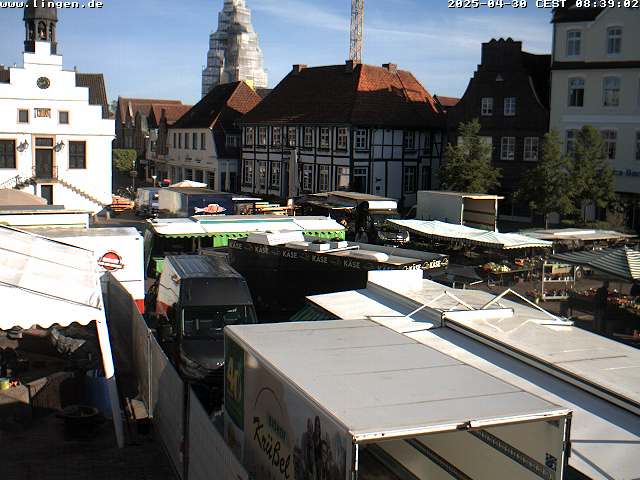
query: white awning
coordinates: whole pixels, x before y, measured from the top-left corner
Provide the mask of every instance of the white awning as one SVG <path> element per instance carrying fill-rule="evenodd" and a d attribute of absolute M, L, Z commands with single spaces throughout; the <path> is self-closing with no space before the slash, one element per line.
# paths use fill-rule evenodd
<path fill-rule="evenodd" d="M 0 317 L 0 329 L 5 330 L 18 326 L 25 329 L 35 325 L 47 328 L 53 325 L 67 326 L 74 322 L 84 325 L 104 318 L 101 289 L 98 276 L 95 270 L 92 252 L 0 225 L 0 304 L 5 312 Z"/>
<path fill-rule="evenodd" d="M 448 241 L 459 241 L 477 245 L 493 247 L 501 249 L 542 248 L 552 248 L 552 242 L 537 239 L 520 234 L 495 232 L 472 228 L 464 225 L 452 224 L 440 221 L 398 220 L 389 219 L 388 222 L 412 232 L 420 236 Z"/>
<path fill-rule="evenodd" d="M 110 397 L 115 432 L 119 448 L 124 447 L 124 439 L 114 366 L 99 277 L 96 270 L 93 252 L 5 226 L 0 226 L 0 304 L 2 311 L 0 318 L 0 330 L 7 330 L 17 327 L 27 329 L 34 325 L 47 328 L 57 325 L 65 327 L 75 323 L 87 325 L 95 321 L 103 363 L 104 372 Z"/>

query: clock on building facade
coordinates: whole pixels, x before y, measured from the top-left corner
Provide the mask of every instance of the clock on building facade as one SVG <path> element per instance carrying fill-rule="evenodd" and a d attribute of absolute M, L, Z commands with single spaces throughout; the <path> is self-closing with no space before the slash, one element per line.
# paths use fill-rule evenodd
<path fill-rule="evenodd" d="M 37 81 L 37 86 L 41 89 L 45 89 L 49 88 L 50 84 L 50 80 L 46 77 L 39 77 Z"/>

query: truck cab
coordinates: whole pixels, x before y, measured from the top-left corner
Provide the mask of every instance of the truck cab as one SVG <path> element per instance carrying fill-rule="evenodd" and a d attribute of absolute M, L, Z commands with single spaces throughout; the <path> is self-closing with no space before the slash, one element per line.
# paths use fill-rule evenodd
<path fill-rule="evenodd" d="M 156 301 L 156 317 L 169 333 L 167 336 L 175 341 L 174 355 L 179 371 L 185 380 L 219 390 L 223 385 L 224 347 L 223 329 L 227 326 L 257 323 L 255 311 L 247 284 L 243 277 L 227 264 L 224 259 L 215 257 L 187 255 L 166 257 L 163 271 L 159 280 Z"/>

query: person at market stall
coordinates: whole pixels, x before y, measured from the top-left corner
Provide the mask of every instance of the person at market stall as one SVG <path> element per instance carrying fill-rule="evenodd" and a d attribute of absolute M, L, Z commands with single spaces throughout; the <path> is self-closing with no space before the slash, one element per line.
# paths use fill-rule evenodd
<path fill-rule="evenodd" d="M 605 280 L 602 286 L 597 290 L 595 295 L 594 324 L 595 331 L 599 333 L 605 333 L 604 318 L 607 306 L 608 301 L 609 289 L 609 281 Z"/>
<path fill-rule="evenodd" d="M 635 279 L 637 280 L 634 280 L 633 284 L 630 290 L 630 296 L 633 297 L 640 297 L 640 279 Z"/>

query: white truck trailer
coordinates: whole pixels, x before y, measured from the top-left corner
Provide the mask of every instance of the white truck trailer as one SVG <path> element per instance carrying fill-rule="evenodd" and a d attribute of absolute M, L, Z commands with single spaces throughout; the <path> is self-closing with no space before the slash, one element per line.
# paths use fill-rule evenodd
<path fill-rule="evenodd" d="M 562 480 L 569 453 L 570 412 L 408 337 L 369 320 L 340 320 L 334 321 L 226 327 L 225 335 L 225 440 L 242 462 L 251 478 L 292 480 L 315 479 L 337 480 L 374 479 L 488 479 Z"/>
<path fill-rule="evenodd" d="M 495 231 L 497 226 L 498 210 L 498 202 L 505 198 L 495 195 L 464 193 L 440 191 L 418 191 L 418 200 L 415 219 L 429 221 L 434 220 L 488 230 Z"/>
<path fill-rule="evenodd" d="M 145 286 L 144 281 L 144 239 L 135 227 L 110 227 L 108 228 L 46 228 L 30 229 L 30 231 L 60 242 L 93 251 L 98 270 L 100 273 L 110 272 L 132 296 L 140 312 L 144 313 Z"/>

